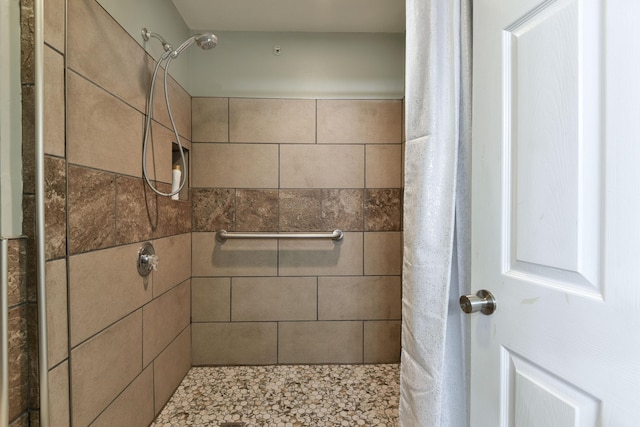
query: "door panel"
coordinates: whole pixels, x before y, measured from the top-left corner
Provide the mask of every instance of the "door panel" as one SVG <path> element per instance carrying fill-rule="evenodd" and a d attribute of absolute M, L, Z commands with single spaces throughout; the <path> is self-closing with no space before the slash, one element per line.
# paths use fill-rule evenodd
<path fill-rule="evenodd" d="M 601 139 L 600 95 L 602 91 L 599 68 L 601 61 L 599 3 L 593 0 L 581 5 L 579 0 L 559 0 L 546 3 L 520 18 L 503 32 L 504 108 L 503 125 L 509 129 L 504 133 L 505 175 L 506 230 L 502 234 L 509 237 L 504 246 L 507 258 L 505 270 L 515 275 L 527 274 L 536 275 L 542 284 L 600 297 L 600 266 L 601 159 L 599 150 Z"/>
<path fill-rule="evenodd" d="M 492 316 L 471 315 L 471 426 L 476 427 L 544 427 L 637 426 L 637 410 L 640 394 L 640 163 L 640 2 L 627 0 L 475 0 L 474 5 L 473 164 L 472 195 L 472 292 L 486 288 L 497 298 L 497 310 Z"/>

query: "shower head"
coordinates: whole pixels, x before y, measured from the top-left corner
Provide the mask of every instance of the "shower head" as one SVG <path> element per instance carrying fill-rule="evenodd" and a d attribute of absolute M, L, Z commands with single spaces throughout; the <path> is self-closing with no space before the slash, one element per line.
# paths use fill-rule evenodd
<path fill-rule="evenodd" d="M 217 38 L 214 34 L 210 33 L 200 33 L 192 36 L 183 43 L 176 49 L 172 52 L 171 56 L 175 59 L 180 53 L 186 49 L 195 42 L 200 47 L 205 50 L 213 49 L 217 44 Z"/>

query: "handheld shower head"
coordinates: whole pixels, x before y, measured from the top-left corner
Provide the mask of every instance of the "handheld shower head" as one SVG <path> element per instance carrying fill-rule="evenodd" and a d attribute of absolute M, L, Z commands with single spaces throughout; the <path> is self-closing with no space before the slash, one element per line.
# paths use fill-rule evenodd
<path fill-rule="evenodd" d="M 192 44 L 196 42 L 198 46 L 205 50 L 213 49 L 217 44 L 217 38 L 214 34 L 210 33 L 202 33 L 200 34 L 196 34 L 192 36 L 184 42 L 176 49 L 171 53 L 172 58 L 176 59 L 178 55 Z"/>

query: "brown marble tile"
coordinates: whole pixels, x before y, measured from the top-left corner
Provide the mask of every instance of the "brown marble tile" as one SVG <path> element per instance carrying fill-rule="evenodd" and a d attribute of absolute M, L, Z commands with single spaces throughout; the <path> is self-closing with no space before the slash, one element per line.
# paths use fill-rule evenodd
<path fill-rule="evenodd" d="M 177 221 L 178 234 L 186 233 L 190 233 L 192 228 L 192 215 L 191 200 L 181 200 L 176 202 L 178 218 Z"/>
<path fill-rule="evenodd" d="M 236 224 L 236 231 L 278 231 L 279 198 L 277 189 L 258 189 L 254 190 L 246 189 L 237 189 Z"/>
<path fill-rule="evenodd" d="M 155 196 L 158 208 L 157 224 L 153 231 L 153 238 L 160 238 L 172 235 L 179 234 L 179 225 L 180 205 L 186 202 L 182 201 L 177 201 L 170 199 L 170 197 L 156 195 L 147 186 L 145 190 L 149 196 Z M 170 185 L 165 183 L 158 183 L 160 182 L 154 184 L 159 191 L 166 193 L 170 192 Z"/>
<path fill-rule="evenodd" d="M 364 205 L 365 213 L 365 231 L 401 231 L 402 209 L 402 189 L 365 189 L 365 201 Z"/>
<path fill-rule="evenodd" d="M 9 311 L 8 327 L 9 349 L 9 419 L 12 420 L 16 418 L 27 409 L 29 397 L 28 381 L 29 371 L 28 361 L 27 322 L 27 305 L 22 305 Z"/>
<path fill-rule="evenodd" d="M 157 205 L 156 200 L 157 196 L 150 191 L 145 191 L 146 184 L 143 179 L 124 176 L 118 176 L 116 179 L 117 199 L 116 210 L 116 226 L 117 244 L 125 244 L 150 239 L 152 236 L 154 226 L 157 224 Z"/>
<path fill-rule="evenodd" d="M 66 163 L 64 159 L 46 156 L 45 157 L 44 165 L 45 169 L 45 176 L 44 180 L 45 190 L 45 251 L 46 259 L 58 258 L 64 256 L 66 251 Z"/>
<path fill-rule="evenodd" d="M 9 427 L 30 427 L 29 424 L 30 423 L 29 418 L 29 413 L 26 412 L 22 414 L 17 419 L 12 422 L 10 422 Z"/>
<path fill-rule="evenodd" d="M 279 194 L 280 212 L 280 231 L 320 231 L 322 227 L 321 208 L 322 191 L 317 189 L 297 189 L 295 190 L 281 190 Z"/>
<path fill-rule="evenodd" d="M 26 250 L 27 286 L 27 301 L 36 301 L 36 255 L 34 238 L 35 232 L 35 196 L 31 195 L 23 195 L 23 232 L 27 237 Z"/>
<path fill-rule="evenodd" d="M 339 229 L 343 231 L 363 231 L 363 189 L 326 189 L 322 191 L 322 229 L 328 231 Z"/>
<path fill-rule="evenodd" d="M 26 305 L 27 313 L 27 327 L 28 357 L 28 374 L 29 382 L 28 386 L 29 406 L 31 408 L 35 408 L 39 407 L 39 376 L 38 361 L 39 350 L 38 315 L 38 308 L 37 303 L 31 302 Z"/>
<path fill-rule="evenodd" d="M 116 242 L 115 202 L 116 198 L 115 189 L 115 175 L 109 173 L 76 166 L 69 166 L 69 192 L 68 196 L 69 222 L 69 251 L 73 254 L 113 246 Z"/>
<path fill-rule="evenodd" d="M 22 166 L 23 188 L 23 193 L 28 194 L 35 194 L 35 98 L 34 85 L 22 85 Z"/>
<path fill-rule="evenodd" d="M 27 239 L 13 239 L 8 241 L 8 306 L 12 307 L 26 301 L 27 295 L 26 285 L 27 261 L 26 245 Z"/>
<path fill-rule="evenodd" d="M 40 425 L 40 414 L 39 410 L 30 410 L 29 413 L 29 427 L 39 427 Z"/>
<path fill-rule="evenodd" d="M 236 191 L 233 189 L 192 189 L 193 232 L 194 231 L 216 231 L 220 229 L 224 229 L 228 231 L 234 231 L 235 203 L 235 195 Z"/>
<path fill-rule="evenodd" d="M 35 36 L 34 32 L 35 28 L 34 5 L 34 0 L 20 0 L 21 12 L 21 70 L 22 68 L 21 79 L 23 83 L 34 83 L 35 81 L 34 67 L 35 61 L 34 49 L 35 45 Z"/>

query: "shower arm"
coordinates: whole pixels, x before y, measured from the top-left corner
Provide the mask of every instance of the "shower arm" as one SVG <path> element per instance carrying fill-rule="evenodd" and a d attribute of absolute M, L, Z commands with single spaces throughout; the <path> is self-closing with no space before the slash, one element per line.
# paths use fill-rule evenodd
<path fill-rule="evenodd" d="M 141 32 L 142 36 L 145 41 L 149 41 L 151 37 L 158 39 L 161 43 L 165 52 L 168 52 L 173 50 L 173 46 L 169 43 L 161 36 L 157 33 L 153 32 L 151 32 L 146 28 L 142 28 Z"/>

